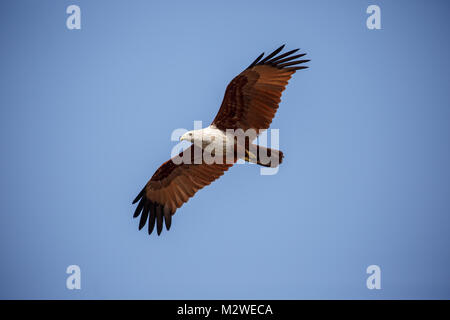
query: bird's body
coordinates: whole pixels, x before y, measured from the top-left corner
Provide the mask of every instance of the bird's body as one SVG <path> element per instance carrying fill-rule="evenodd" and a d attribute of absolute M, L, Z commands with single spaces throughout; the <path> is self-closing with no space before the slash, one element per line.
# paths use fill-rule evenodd
<path fill-rule="evenodd" d="M 226 133 L 221 130 L 217 129 L 214 125 L 210 125 L 210 126 L 200 129 L 189 131 L 180 138 L 180 140 L 184 140 L 192 142 L 195 145 L 203 149 L 209 146 L 209 147 L 226 152 L 227 150 L 227 145 L 229 145 L 233 138 L 232 135 Z"/>
<path fill-rule="evenodd" d="M 295 60 L 306 54 L 293 55 L 298 49 L 278 55 L 284 46 L 282 46 L 263 59 L 263 54 L 258 57 L 250 66 L 232 80 L 228 86 L 220 109 L 211 125 L 205 128 L 186 132 L 180 139 L 192 142 L 191 146 L 178 155 L 161 165 L 133 202 L 139 202 L 135 211 L 134 218 L 140 216 L 139 229 L 143 228 L 148 221 L 148 233 L 151 234 L 155 226 L 159 235 L 165 222 L 167 230 L 171 227 L 172 214 L 200 189 L 217 179 L 239 159 L 270 167 L 277 167 L 282 161 L 284 155 L 281 151 L 256 145 L 251 142 L 264 130 L 268 128 L 278 108 L 282 92 L 293 74 L 298 70 L 308 68 L 300 65 L 310 60 Z"/>
<path fill-rule="evenodd" d="M 215 156 L 216 160 L 220 161 L 222 159 L 228 157 L 232 162 L 235 157 L 238 159 L 245 158 L 245 141 L 238 141 L 234 130 L 223 131 L 212 125 L 205 128 L 189 131 L 184 134 L 180 139 L 180 141 L 185 140 L 191 142 L 196 146 L 203 150 L 204 157 L 208 155 Z M 252 137 L 246 140 L 252 140 L 257 136 L 253 135 Z M 237 150 L 241 150 L 241 152 L 237 152 Z"/>

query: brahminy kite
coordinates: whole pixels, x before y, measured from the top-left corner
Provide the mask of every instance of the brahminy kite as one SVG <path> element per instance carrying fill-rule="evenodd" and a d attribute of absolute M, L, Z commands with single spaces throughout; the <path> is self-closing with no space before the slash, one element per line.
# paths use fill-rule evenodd
<path fill-rule="evenodd" d="M 227 86 L 223 101 L 219 110 L 211 125 L 205 128 L 186 132 L 180 139 L 194 143 L 177 156 L 167 161 L 161 165 L 134 200 L 133 204 L 139 202 L 134 214 L 134 219 L 140 216 L 139 231 L 148 223 L 148 233 L 151 234 L 156 224 L 157 235 L 161 234 L 164 222 L 168 231 L 171 226 L 171 220 L 176 210 L 189 200 L 196 192 L 220 177 L 239 159 L 269 167 L 274 167 L 281 163 L 284 155 L 281 151 L 251 144 L 251 141 L 264 130 L 268 128 L 274 117 L 281 99 L 281 95 L 293 74 L 298 70 L 308 68 L 302 64 L 311 60 L 298 60 L 306 53 L 293 55 L 298 49 L 279 54 L 283 50 L 284 45 L 265 57 L 263 52 L 242 72 L 233 79 Z M 211 145 L 215 146 L 211 154 L 216 155 L 223 151 L 217 158 L 221 159 L 233 152 L 232 161 L 204 161 L 203 156 L 207 147 L 211 150 Z M 243 144 L 238 143 L 233 132 L 240 131 L 251 132 Z M 269 157 L 269 161 L 262 161 L 261 154 L 265 154 Z"/>

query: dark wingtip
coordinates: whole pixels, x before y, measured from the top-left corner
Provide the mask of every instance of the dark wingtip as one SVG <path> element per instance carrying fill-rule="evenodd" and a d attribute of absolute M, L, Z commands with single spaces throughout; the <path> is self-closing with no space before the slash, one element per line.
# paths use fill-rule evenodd
<path fill-rule="evenodd" d="M 158 206 L 157 204 L 156 215 L 156 223 L 158 237 L 161 233 L 163 228 L 164 215 L 163 211 L 164 209 L 163 205 L 159 204 Z"/>
<path fill-rule="evenodd" d="M 134 213 L 133 217 L 136 218 L 140 216 L 139 226 L 139 230 L 142 230 L 148 221 L 148 234 L 151 235 L 154 229 L 159 237 L 162 232 L 165 224 L 167 230 L 170 230 L 172 221 L 172 213 L 168 210 L 164 210 L 164 205 L 152 201 L 145 196 L 145 186 L 133 202 L 133 204 L 139 201 Z"/>
<path fill-rule="evenodd" d="M 309 60 L 293 60 L 295 61 L 291 61 L 281 64 L 277 64 L 277 67 L 282 68 L 294 65 L 302 64 L 311 61 Z"/>
<path fill-rule="evenodd" d="M 286 68 L 286 70 L 290 70 L 293 71 L 305 69 L 310 68 L 307 66 L 300 66 L 298 67 L 294 67 Z"/>
<path fill-rule="evenodd" d="M 145 225 L 148 219 L 148 216 L 150 208 L 149 205 L 151 204 L 147 201 L 144 206 L 139 224 L 139 230 L 141 230 Z"/>
<path fill-rule="evenodd" d="M 273 57 L 277 55 L 285 46 L 284 43 L 283 45 L 279 47 L 279 48 L 275 50 L 261 61 L 257 63 L 259 64 L 263 64 Z"/>
<path fill-rule="evenodd" d="M 284 69 L 292 71 L 303 69 L 306 67 L 292 67 L 295 65 L 308 62 L 311 60 L 295 60 L 307 54 L 305 53 L 296 55 L 292 55 L 296 52 L 300 50 L 299 48 L 286 52 L 282 54 L 278 54 L 284 49 L 285 45 L 284 43 L 283 45 L 261 60 L 264 54 L 264 53 L 257 58 L 247 69 L 251 68 L 255 66 L 264 65 L 268 65 L 280 69 Z"/>
<path fill-rule="evenodd" d="M 258 56 L 247 68 L 247 69 L 251 68 L 256 65 L 259 61 L 264 55 L 265 54 L 264 52 Z"/>
<path fill-rule="evenodd" d="M 135 210 L 133 217 L 133 218 L 137 218 L 140 214 L 143 208 L 144 204 L 144 198 L 142 198 Z"/>
<path fill-rule="evenodd" d="M 168 232 L 170 229 L 172 220 L 171 222 L 171 215 L 170 211 L 167 215 L 165 212 L 164 217 L 166 229 Z"/>
<path fill-rule="evenodd" d="M 154 229 L 156 217 L 156 204 L 153 202 L 151 202 L 150 205 L 150 214 L 148 228 L 148 234 L 151 235 Z"/>
<path fill-rule="evenodd" d="M 145 190 L 145 185 L 144 187 L 136 197 L 133 201 L 132 204 L 134 204 L 142 198 L 144 194 Z"/>

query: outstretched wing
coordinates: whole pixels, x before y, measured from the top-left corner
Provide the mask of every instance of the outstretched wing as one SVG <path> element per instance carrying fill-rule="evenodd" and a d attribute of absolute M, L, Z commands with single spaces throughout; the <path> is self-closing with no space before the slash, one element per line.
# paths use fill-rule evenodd
<path fill-rule="evenodd" d="M 284 47 L 284 45 L 279 48 L 263 59 L 264 53 L 259 56 L 249 67 L 233 79 L 227 87 L 221 107 L 212 124 L 221 130 L 232 129 L 236 130 L 241 128 L 245 131 L 249 129 L 254 129 L 258 133 L 263 130 L 268 128 L 274 117 L 281 99 L 281 95 L 291 77 L 297 70 L 307 68 L 307 66 L 298 66 L 311 60 L 295 60 L 304 56 L 305 54 L 292 55 L 300 49 L 297 49 L 278 55 Z"/>
<path fill-rule="evenodd" d="M 234 164 L 227 163 L 219 164 L 217 163 L 207 164 L 203 161 L 196 161 L 196 157 L 202 157 L 202 149 L 193 145 L 173 158 L 161 165 L 146 185 L 132 203 L 139 202 L 134 214 L 134 219 L 140 216 L 139 231 L 143 228 L 148 220 L 148 233 L 151 234 L 156 223 L 158 236 L 162 232 L 164 222 L 168 231 L 171 225 L 171 218 L 175 211 L 191 198 L 199 190 L 217 179 Z"/>

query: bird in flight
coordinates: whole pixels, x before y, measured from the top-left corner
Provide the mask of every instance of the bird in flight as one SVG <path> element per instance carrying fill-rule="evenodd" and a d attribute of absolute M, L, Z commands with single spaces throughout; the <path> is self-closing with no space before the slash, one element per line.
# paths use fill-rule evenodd
<path fill-rule="evenodd" d="M 176 210 L 189 200 L 199 190 L 220 177 L 240 158 L 246 161 L 269 167 L 275 167 L 282 162 L 283 155 L 281 151 L 260 146 L 251 143 L 262 131 L 268 128 L 274 117 L 281 99 L 281 95 L 292 75 L 298 70 L 308 68 L 303 64 L 309 61 L 300 59 L 306 54 L 295 54 L 299 49 L 293 50 L 280 54 L 284 47 L 283 45 L 265 57 L 263 52 L 242 72 L 233 79 L 228 85 L 220 108 L 211 125 L 205 128 L 186 132 L 180 139 L 192 142 L 191 146 L 175 157 L 167 161 L 161 165 L 134 200 L 133 204 L 138 203 L 134 213 L 134 219 L 140 216 L 139 231 L 148 223 L 148 231 L 150 235 L 156 226 L 157 234 L 161 235 L 164 223 L 168 231 L 171 226 L 171 220 Z M 210 153 L 216 161 L 205 161 L 206 148 L 213 149 Z M 236 138 L 236 131 L 247 133 L 243 141 Z"/>

